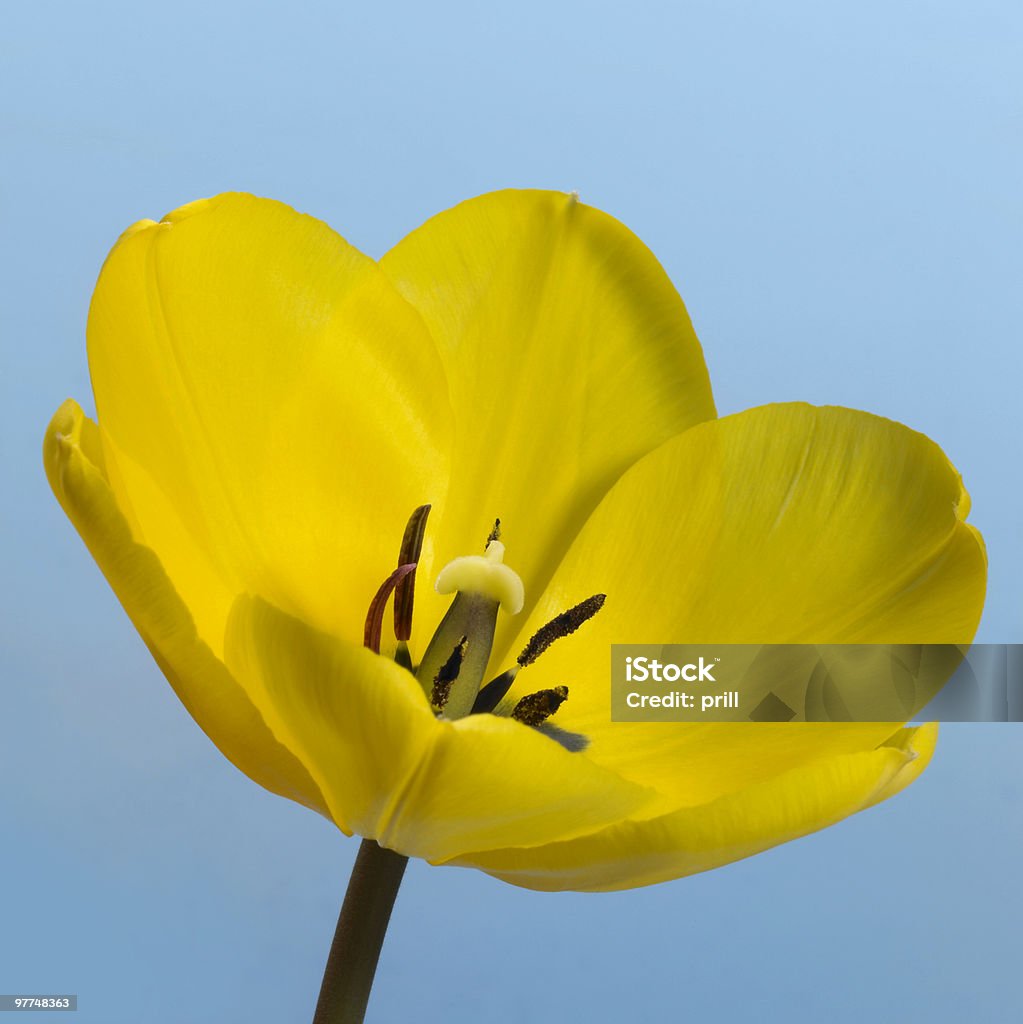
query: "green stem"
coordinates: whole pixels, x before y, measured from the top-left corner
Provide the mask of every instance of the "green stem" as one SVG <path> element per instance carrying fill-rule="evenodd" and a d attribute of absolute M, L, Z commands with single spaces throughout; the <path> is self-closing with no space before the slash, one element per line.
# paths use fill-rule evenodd
<path fill-rule="evenodd" d="M 394 903 L 409 858 L 379 846 L 374 840 L 363 840 L 358 853 L 341 910 L 324 973 L 313 1024 L 359 1024 L 363 1021 L 380 952 Z"/>

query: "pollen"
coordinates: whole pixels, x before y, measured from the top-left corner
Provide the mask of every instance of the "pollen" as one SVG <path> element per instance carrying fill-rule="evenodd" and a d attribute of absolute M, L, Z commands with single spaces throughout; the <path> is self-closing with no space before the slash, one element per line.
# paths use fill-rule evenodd
<path fill-rule="evenodd" d="M 530 726 L 535 727 L 542 724 L 557 711 L 567 698 L 569 692 L 567 686 L 558 686 L 527 695 L 519 700 L 512 711 L 511 718 Z"/>

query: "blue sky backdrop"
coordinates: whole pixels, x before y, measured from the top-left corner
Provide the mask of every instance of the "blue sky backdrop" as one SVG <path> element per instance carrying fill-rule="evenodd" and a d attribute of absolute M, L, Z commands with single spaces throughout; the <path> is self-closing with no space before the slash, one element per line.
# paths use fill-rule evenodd
<path fill-rule="evenodd" d="M 683 294 L 703 342 L 721 413 L 790 398 L 860 407 L 904 421 L 938 440 L 963 472 L 992 558 L 989 598 L 979 640 L 1021 642 L 1021 163 L 1021 6 L 1013 0 L 816 2 L 492 3 L 53 3 L 7 4 L 0 46 L 0 182 L 3 516 L 0 693 L 0 992 L 78 992 L 81 1023 L 308 1021 L 355 845 L 313 814 L 264 793 L 225 762 L 181 709 L 47 489 L 38 452 L 47 418 L 67 395 L 91 407 L 83 333 L 91 288 L 108 247 L 127 224 L 227 188 L 272 195 L 324 219 L 375 256 L 432 213 L 483 190 L 512 185 L 570 189 L 626 222 L 654 249 Z M 946 726 L 933 767 L 903 796 L 818 835 L 706 875 L 617 896 L 533 895 L 471 872 L 412 865 L 399 899 L 371 1010 L 375 1020 L 518 1021 L 1008 1021 L 1023 1014 L 1018 975 L 1023 734 L 1016 726 Z"/>

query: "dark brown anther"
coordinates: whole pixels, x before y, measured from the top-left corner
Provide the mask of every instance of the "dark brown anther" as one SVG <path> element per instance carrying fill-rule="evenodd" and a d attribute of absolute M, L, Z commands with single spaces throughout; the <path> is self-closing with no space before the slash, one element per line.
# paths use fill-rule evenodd
<path fill-rule="evenodd" d="M 397 640 L 406 641 L 410 640 L 414 605 L 415 571 L 400 579 L 395 589 L 394 600 L 394 630 Z M 418 563 L 425 534 L 427 519 L 432 505 L 424 504 L 413 511 L 406 525 L 398 558 L 398 566 Z"/>
<path fill-rule="evenodd" d="M 441 667 L 433 681 L 433 687 L 431 697 L 431 703 L 438 710 L 443 710 L 448 701 L 452 684 L 457 680 L 468 644 L 467 638 L 462 636 L 445 663 Z"/>
<path fill-rule="evenodd" d="M 381 585 L 371 601 L 365 622 L 364 631 L 364 646 L 379 654 L 380 650 L 383 617 L 387 601 L 391 594 L 399 583 L 415 571 L 416 563 L 402 564 L 389 575 Z"/>
<path fill-rule="evenodd" d="M 499 541 L 501 536 L 500 519 L 497 518 L 486 540 L 485 549 L 494 541 Z"/>
<path fill-rule="evenodd" d="M 534 662 L 557 640 L 573 633 L 584 623 L 595 615 L 602 607 L 607 596 L 603 594 L 597 594 L 560 614 L 538 630 L 532 637 L 518 657 L 517 662 L 520 667 L 526 667 Z"/>
<path fill-rule="evenodd" d="M 545 689 L 523 697 L 518 702 L 512 712 L 511 718 L 530 726 L 539 726 L 557 711 L 567 698 L 569 692 L 567 686 L 558 686 L 551 689 Z"/>

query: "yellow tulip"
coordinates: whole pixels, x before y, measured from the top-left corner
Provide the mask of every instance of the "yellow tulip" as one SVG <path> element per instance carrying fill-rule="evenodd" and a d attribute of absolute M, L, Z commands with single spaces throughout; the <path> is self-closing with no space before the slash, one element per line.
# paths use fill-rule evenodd
<path fill-rule="evenodd" d="M 394 851 L 440 863 L 474 866 L 514 884 L 542 890 L 608 890 L 650 884 L 719 866 L 821 828 L 897 793 L 921 773 L 933 750 L 936 729 L 865 723 L 804 725 L 610 723 L 609 644 L 690 642 L 969 643 L 983 607 L 986 557 L 958 474 L 934 443 L 902 425 L 858 411 L 783 403 L 717 419 L 701 350 L 681 300 L 652 254 L 616 220 L 560 193 L 508 190 L 471 200 L 430 220 L 375 263 L 317 220 L 265 199 L 225 194 L 130 228 L 116 244 L 101 272 L 88 319 L 88 350 L 98 421 L 69 400 L 56 412 L 45 439 L 44 460 L 53 490 L 185 707 L 224 754 L 251 779 Z M 419 552 L 410 645 L 384 636 L 379 653 L 363 645 L 368 608 L 379 618 L 410 514 L 432 504 Z M 509 669 L 537 632 L 547 650 L 518 670 L 496 713 L 467 714 L 479 685 Z M 557 616 L 594 598 L 571 622 Z"/>

